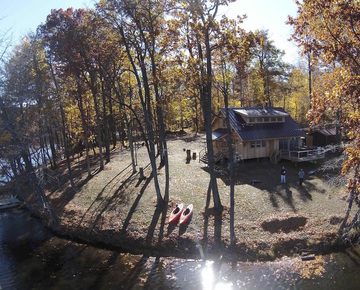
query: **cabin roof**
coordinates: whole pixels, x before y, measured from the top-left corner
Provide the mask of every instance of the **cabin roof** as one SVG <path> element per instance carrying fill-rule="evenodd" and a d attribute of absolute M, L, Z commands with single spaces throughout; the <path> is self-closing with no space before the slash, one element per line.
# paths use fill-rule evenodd
<path fill-rule="evenodd" d="M 214 140 L 214 141 L 222 138 L 226 136 L 227 134 L 227 130 L 222 128 L 221 128 L 214 130 L 212 133 L 212 140 Z"/>
<path fill-rule="evenodd" d="M 315 134 L 320 134 L 326 136 L 336 136 L 336 128 L 329 128 L 327 129 L 323 129 L 317 130 L 311 133 L 312 135 Z"/>
<path fill-rule="evenodd" d="M 243 140 L 253 140 L 274 139 L 296 137 L 305 137 L 306 135 L 305 131 L 281 108 L 267 107 L 242 107 L 240 108 L 229 108 L 229 115 L 230 123 L 232 127 L 240 137 Z M 276 123 L 263 123 L 247 124 L 243 118 L 243 116 L 249 117 L 252 116 L 280 116 L 284 117 L 285 121 Z M 221 113 L 226 116 L 225 108 L 221 108 Z"/>
<path fill-rule="evenodd" d="M 288 116 L 288 114 L 282 110 L 278 108 L 268 107 L 244 107 L 240 108 L 233 108 L 235 112 L 243 116 L 250 117 L 260 117 L 264 116 L 269 117 L 278 117 Z"/>

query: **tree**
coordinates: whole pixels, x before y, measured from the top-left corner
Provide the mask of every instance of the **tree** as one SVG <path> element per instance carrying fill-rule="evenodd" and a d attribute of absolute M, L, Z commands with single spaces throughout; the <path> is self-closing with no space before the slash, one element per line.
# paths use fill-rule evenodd
<path fill-rule="evenodd" d="M 7 158 L 11 166 L 15 180 L 15 187 L 17 194 L 21 195 L 26 199 L 23 191 L 20 191 L 19 180 L 18 176 L 22 175 L 31 186 L 30 190 L 25 192 L 31 195 L 34 191 L 37 201 L 49 215 L 49 220 L 52 224 L 57 222 L 57 218 L 48 203 L 41 183 L 35 171 L 32 163 L 33 159 L 30 152 L 31 145 L 38 146 L 41 142 L 42 136 L 36 133 L 41 132 L 43 119 L 41 111 L 43 108 L 44 101 L 47 96 L 46 91 L 39 82 L 44 81 L 46 77 L 45 68 L 45 64 L 40 62 L 38 57 L 43 53 L 37 49 L 37 41 L 29 42 L 25 39 L 22 44 L 18 46 L 14 54 L 6 63 L 2 71 L 2 76 L 0 102 L 0 117 L 2 127 L 6 133 L 7 142 L 8 154 Z"/>
<path fill-rule="evenodd" d="M 41 32 L 51 51 L 53 51 L 55 56 L 54 63 L 58 61 L 58 66 L 62 68 L 62 73 L 67 76 L 72 78 L 75 84 L 74 96 L 76 99 L 81 115 L 83 134 L 82 139 L 85 141 L 88 172 L 88 176 L 91 176 L 89 154 L 89 141 L 98 142 L 99 148 L 100 170 L 104 168 L 102 149 L 102 118 L 100 112 L 100 84 L 98 70 L 99 65 L 93 55 L 91 41 L 92 31 L 88 24 L 90 12 L 82 9 L 74 10 L 70 8 L 65 11 L 61 9 L 59 10 L 52 10 L 50 15 L 48 15 L 46 23 L 41 28 Z M 90 91 L 94 102 L 92 109 L 94 110 L 96 119 L 96 140 L 91 140 L 91 129 L 86 115 L 94 115 L 92 114 L 87 114 L 85 110 L 86 102 L 86 94 Z M 75 140 L 77 144 L 80 141 Z"/>
<path fill-rule="evenodd" d="M 68 172 L 71 188 L 75 191 L 77 191 L 73 177 L 73 171 L 71 166 L 70 157 L 70 152 L 68 138 L 68 134 L 66 128 L 66 119 L 65 114 L 64 103 L 63 98 L 64 100 L 65 91 L 62 86 L 58 76 L 55 72 L 55 68 L 53 65 L 53 55 L 50 53 L 47 54 L 47 60 L 51 74 L 54 90 L 55 103 L 58 107 L 60 111 L 61 119 L 61 130 L 65 152 L 65 157 L 67 162 Z"/>
<path fill-rule="evenodd" d="M 286 64 L 282 60 L 282 56 L 284 55 L 284 51 L 277 49 L 274 44 L 273 41 L 269 40 L 267 31 L 255 31 L 255 37 L 256 45 L 254 48 L 252 53 L 253 57 L 253 68 L 255 73 L 261 82 L 262 86 L 261 94 L 259 99 L 257 105 L 262 105 L 273 106 L 273 99 L 275 96 L 275 92 L 277 88 L 277 79 L 282 77 L 285 72 Z"/>
<path fill-rule="evenodd" d="M 307 76 L 304 70 L 305 69 L 293 68 L 286 83 L 286 89 L 288 92 L 287 101 L 286 103 L 284 94 L 284 108 L 293 118 L 300 126 L 304 127 L 308 127 L 308 121 L 306 117 L 307 112 L 310 108 L 310 101 L 308 95 L 308 81 Z"/>
<path fill-rule="evenodd" d="M 160 92 L 160 68 L 161 55 L 167 51 L 168 43 L 163 41 L 166 29 L 165 14 L 170 7 L 171 1 L 160 1 L 156 2 L 146 1 L 135 1 L 122 0 L 120 1 L 114 1 L 102 2 L 98 7 L 99 11 L 104 14 L 104 16 L 117 30 L 122 39 L 120 44 L 124 45 L 131 67 L 132 72 L 137 80 L 138 90 L 138 94 L 141 104 L 147 135 L 147 145 L 152 171 L 157 198 L 157 207 L 162 207 L 163 201 L 168 202 L 169 186 L 169 171 L 168 156 L 165 132 L 163 109 L 164 104 Z M 159 133 L 161 163 L 165 165 L 165 188 L 164 201 L 162 197 L 158 179 L 155 148 L 157 128 Z M 157 120 L 157 125 L 155 122 L 154 110 L 156 112 Z"/>
<path fill-rule="evenodd" d="M 360 4 L 356 1 L 339 1 L 321 0 L 313 1 L 307 0 L 302 2 L 297 1 L 299 15 L 295 18 L 289 18 L 289 22 L 295 29 L 293 39 L 299 43 L 305 54 L 311 52 L 312 56 L 321 60 L 326 69 L 325 73 L 324 90 L 314 88 L 311 103 L 311 108 L 309 116 L 314 124 L 318 123 L 327 118 L 337 119 L 347 136 L 352 142 L 345 148 L 346 159 L 343 165 L 342 174 L 351 174 L 348 184 L 349 198 L 348 210 L 338 232 L 345 239 L 349 239 L 353 229 L 359 228 L 360 202 L 359 196 L 360 190 L 360 173 L 359 169 L 360 161 L 360 101 L 359 97 L 360 91 L 359 79 L 360 65 L 360 35 L 358 29 L 360 22 Z M 348 226 L 347 223 L 351 209 L 354 204 L 359 208 Z"/>
<path fill-rule="evenodd" d="M 214 167 L 214 161 L 212 139 L 212 129 L 211 125 L 212 119 L 212 98 L 213 76 L 212 62 L 213 60 L 212 53 L 215 48 L 217 43 L 215 31 L 218 29 L 219 24 L 215 19 L 220 5 L 226 5 L 229 1 L 204 1 L 192 0 L 184 3 L 185 8 L 185 13 L 182 17 L 184 27 L 186 27 L 186 34 L 184 37 L 184 42 L 189 52 L 189 71 L 192 75 L 192 78 L 196 76 L 197 84 L 199 91 L 201 106 L 203 111 L 204 123 L 206 134 L 207 145 L 208 163 L 210 178 L 210 186 L 213 197 L 214 208 L 218 211 L 222 211 L 222 206 L 218 190 Z"/>
<path fill-rule="evenodd" d="M 215 87 L 223 98 L 223 100 L 225 111 L 225 121 L 227 129 L 227 140 L 230 184 L 230 238 L 232 245 L 236 239 L 235 235 L 234 224 L 235 214 L 234 210 L 235 204 L 234 196 L 235 190 L 235 162 L 233 154 L 233 146 L 232 129 L 230 125 L 229 109 L 229 103 L 232 98 L 234 103 L 239 102 L 237 94 L 232 89 L 231 85 L 235 76 L 240 76 L 240 84 L 243 78 L 241 74 L 245 74 L 245 68 L 251 60 L 250 54 L 252 43 L 252 34 L 247 32 L 240 28 L 241 18 L 238 18 L 238 21 L 233 20 L 223 17 L 220 22 L 218 33 L 218 49 L 215 53 L 214 70 L 214 79 Z M 240 94 L 240 101 L 243 102 L 242 94 Z"/>

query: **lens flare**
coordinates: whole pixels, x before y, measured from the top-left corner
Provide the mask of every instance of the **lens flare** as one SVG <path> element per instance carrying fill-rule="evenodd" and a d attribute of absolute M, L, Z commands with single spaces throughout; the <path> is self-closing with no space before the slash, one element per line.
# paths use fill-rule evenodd
<path fill-rule="evenodd" d="M 213 266 L 214 262 L 215 261 L 206 261 L 201 272 L 202 285 L 204 290 L 211 289 L 220 290 L 228 290 L 232 289 L 232 283 L 230 283 L 222 281 L 216 281 L 218 275 L 214 274 Z"/>

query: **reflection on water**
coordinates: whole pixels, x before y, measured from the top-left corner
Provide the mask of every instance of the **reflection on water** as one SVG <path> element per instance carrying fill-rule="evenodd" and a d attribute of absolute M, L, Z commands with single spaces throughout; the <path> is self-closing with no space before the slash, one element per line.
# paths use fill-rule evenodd
<path fill-rule="evenodd" d="M 202 266 L 201 269 L 202 289 L 221 289 L 223 290 L 232 289 L 232 283 L 227 281 L 226 277 L 220 277 L 222 276 L 221 274 L 219 278 L 218 276 L 214 270 L 214 261 L 205 261 Z"/>
<path fill-rule="evenodd" d="M 220 259 L 213 261 L 185 260 L 172 258 L 159 258 L 134 255 L 101 249 L 51 236 L 41 225 L 37 219 L 32 218 L 25 212 L 17 210 L 0 212 L 0 289 L 145 289 L 295 289 L 360 289 L 360 279 L 358 275 L 360 268 L 360 250 L 353 249 L 346 254 L 335 254 L 317 257 L 311 261 L 303 261 L 299 258 L 287 258 L 274 262 L 261 263 L 231 262 Z"/>

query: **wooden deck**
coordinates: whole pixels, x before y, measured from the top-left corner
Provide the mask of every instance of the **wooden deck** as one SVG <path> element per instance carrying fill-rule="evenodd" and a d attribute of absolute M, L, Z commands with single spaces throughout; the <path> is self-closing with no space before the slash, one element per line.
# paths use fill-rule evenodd
<path fill-rule="evenodd" d="M 273 153 L 270 157 L 270 161 L 274 163 L 278 163 L 281 159 L 288 160 L 295 162 L 299 162 L 312 161 L 325 158 L 325 152 L 328 150 L 325 148 L 317 148 L 313 149 L 309 149 L 289 150 L 280 150 Z M 224 157 L 228 157 L 227 150 L 220 150 L 214 157 L 214 162 L 216 163 Z M 200 150 L 199 158 L 199 162 L 207 163 L 207 154 L 206 149 Z M 240 157 L 237 157 L 237 162 L 244 160 Z"/>
<path fill-rule="evenodd" d="M 302 150 L 281 150 L 279 151 L 279 155 L 280 159 L 284 159 L 289 160 L 296 162 L 300 162 L 311 161 L 325 158 L 325 152 L 326 151 L 321 148 L 316 148 L 318 149 Z"/>

